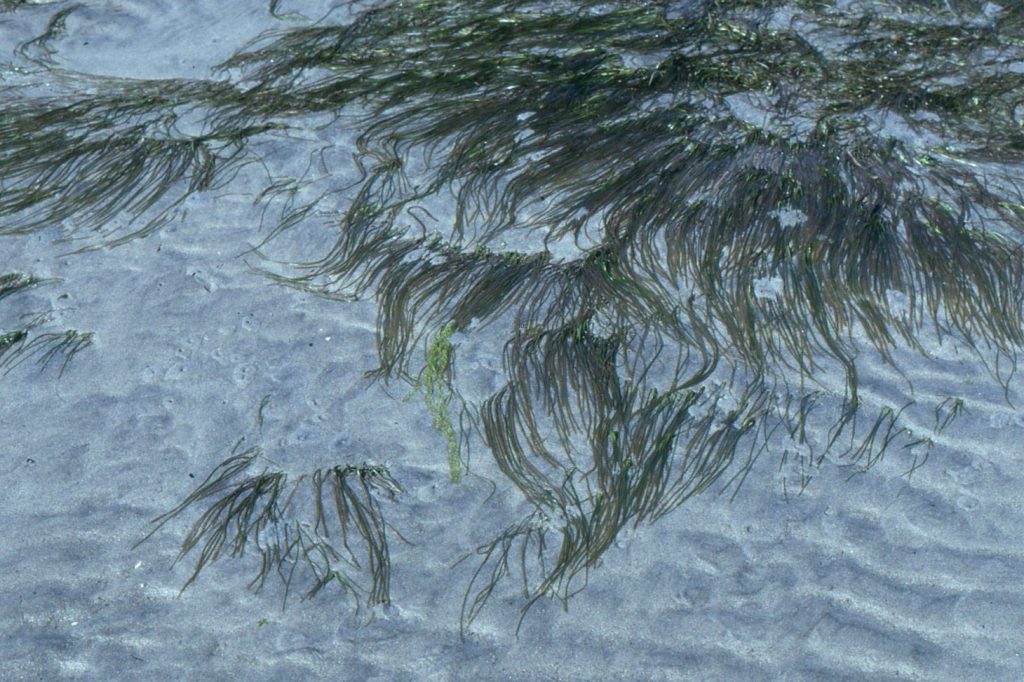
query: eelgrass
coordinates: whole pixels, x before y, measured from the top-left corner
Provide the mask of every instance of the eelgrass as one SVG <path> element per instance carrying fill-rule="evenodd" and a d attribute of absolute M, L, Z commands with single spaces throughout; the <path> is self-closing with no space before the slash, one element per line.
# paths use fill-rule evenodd
<path fill-rule="evenodd" d="M 29 359 L 34 359 L 37 366 L 42 370 L 57 358 L 63 359 L 59 372 L 61 376 L 72 358 L 92 342 L 92 332 L 81 332 L 72 329 L 61 331 L 41 331 L 50 320 L 50 315 L 35 313 L 20 315 L 12 328 L 3 327 L 6 320 L 0 319 L 0 375 L 5 375 Z M 7 273 L 0 275 L 0 301 L 34 287 L 51 283 L 56 280 L 47 280 L 20 273 Z"/>
<path fill-rule="evenodd" d="M 2 91 L 0 173 L 2 231 L 28 231 L 59 221 L 98 228 L 112 242 L 145 234 L 189 194 L 224 183 L 250 154 L 249 138 L 344 115 L 358 122 L 358 179 L 336 224 L 336 244 L 322 258 L 273 275 L 277 281 L 333 297 L 373 295 L 379 301 L 377 377 L 418 382 L 446 444 L 451 479 L 462 471 L 451 417 L 453 334 L 497 334 L 503 345 L 504 385 L 480 405 L 467 406 L 499 469 L 535 509 L 479 551 L 482 559 L 463 608 L 464 625 L 474 619 L 501 579 L 519 570 L 527 607 L 545 595 L 566 601 L 626 525 L 652 522 L 704 490 L 739 486 L 755 461 L 767 451 L 796 468 L 799 491 L 828 453 L 861 472 L 901 440 L 916 465 L 964 405 L 957 396 L 936 407 L 932 435 L 913 432 L 900 421 L 906 405 L 866 405 L 858 389 L 858 357 L 869 350 L 896 367 L 895 348 L 925 351 L 922 333 L 951 338 L 1013 367 L 1024 340 L 1024 211 L 1018 163 L 1024 142 L 1024 9 L 964 0 L 854 3 L 819 0 L 703 2 L 641 1 L 416 0 L 379 3 L 348 24 L 299 27 L 267 35 L 223 64 L 223 81 L 87 81 L 95 93 L 51 96 L 24 86 Z M 262 531 L 287 529 L 279 508 L 285 480 L 276 474 L 234 479 L 251 461 L 241 454 L 226 463 L 172 515 L 201 500 L 213 503 L 186 539 L 183 553 L 203 543 L 197 572 L 226 547 L 237 554 Z M 302 559 L 316 575 L 313 593 L 335 569 L 316 512 L 314 522 L 260 547 L 266 572 Z M 363 533 L 370 556 L 387 565 L 382 530 Z M 310 205 L 291 206 L 276 234 L 314 215 Z M 423 219 L 451 196 L 451 224 Z M 268 187 L 268 196 L 300 186 L 302 178 Z M 115 233 L 113 219 L 126 214 L 132 227 Z M 200 119 L 198 133 L 178 123 Z"/>
<path fill-rule="evenodd" d="M 304 567 L 309 576 L 309 586 L 304 596 L 308 599 L 330 584 L 336 583 L 357 602 L 370 606 L 390 603 L 390 560 L 388 550 L 389 527 L 383 518 L 378 495 L 392 497 L 402 489 L 385 467 L 372 465 L 346 465 L 320 469 L 289 482 L 286 473 L 265 470 L 257 474 L 247 473 L 263 452 L 258 446 L 241 450 L 241 439 L 228 456 L 180 505 L 154 520 L 155 526 L 143 541 L 194 504 L 208 505 L 184 539 L 177 560 L 187 557 L 195 550 L 198 554 L 194 569 L 181 591 L 190 587 L 204 567 L 225 555 L 243 557 L 247 548 L 260 556 L 259 568 L 249 587 L 259 591 L 271 575 L 278 575 L 285 588 L 285 603 L 297 570 Z M 349 540 L 353 529 L 362 544 L 354 549 Z M 357 579 L 361 571 L 369 574 L 369 586 Z"/>

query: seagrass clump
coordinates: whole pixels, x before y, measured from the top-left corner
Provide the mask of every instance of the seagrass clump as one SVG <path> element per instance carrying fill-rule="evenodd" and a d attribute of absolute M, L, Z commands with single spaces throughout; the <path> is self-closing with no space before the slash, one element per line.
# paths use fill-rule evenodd
<path fill-rule="evenodd" d="M 43 331 L 50 327 L 51 315 L 44 313 L 23 313 L 12 317 L 6 308 L 0 308 L 0 376 L 5 375 L 29 359 L 33 359 L 41 371 L 58 359 L 62 360 L 59 375 L 63 374 L 69 362 L 82 350 L 92 343 L 93 334 L 72 329 Z M 0 302 L 34 287 L 50 284 L 58 280 L 40 278 L 22 273 L 13 272 L 0 275 Z"/>
<path fill-rule="evenodd" d="M 247 549 L 260 557 L 259 569 L 248 587 L 259 591 L 271 575 L 278 575 L 284 586 L 283 603 L 286 599 L 299 568 L 308 575 L 309 586 L 304 596 L 308 599 L 334 582 L 354 598 L 356 605 L 390 604 L 390 561 L 388 549 L 389 526 L 383 519 L 379 497 L 393 498 L 402 489 L 383 465 L 348 465 L 319 469 L 290 481 L 285 472 L 265 470 L 257 474 L 247 473 L 263 452 L 258 446 L 241 450 L 241 439 L 228 457 L 177 507 L 153 520 L 154 527 L 143 541 L 193 505 L 207 506 L 187 534 L 178 553 L 178 561 L 197 552 L 194 569 L 181 591 L 189 587 L 208 564 L 224 556 L 243 557 Z M 360 543 L 354 549 L 349 536 L 354 529 Z M 369 585 L 357 578 L 361 572 L 369 575 Z"/>
<path fill-rule="evenodd" d="M 143 234 L 188 194 L 225 183 L 265 135 L 316 125 L 319 131 L 356 127 L 358 181 L 334 189 L 346 206 L 324 225 L 335 244 L 321 257 L 267 274 L 283 284 L 337 298 L 372 296 L 379 302 L 377 377 L 417 383 L 448 446 L 448 475 L 461 476 L 460 448 L 472 437 L 483 442 L 503 474 L 534 510 L 480 550 L 481 561 L 462 613 L 471 622 L 503 577 L 520 571 L 527 608 L 544 596 L 568 599 L 625 527 L 656 520 L 702 490 L 736 488 L 766 451 L 795 467 L 795 489 L 802 489 L 828 453 L 863 471 L 900 440 L 917 467 L 964 403 L 956 395 L 937 406 L 932 430 L 905 425 L 906 405 L 872 404 L 857 389 L 865 353 L 900 369 L 894 350 L 928 351 L 921 337 L 953 338 L 993 362 L 995 381 L 1008 382 L 1024 339 L 1024 211 L 1018 162 L 1024 141 L 1024 9 L 963 0 L 903 2 L 598 0 L 414 0 L 378 3 L 345 24 L 296 27 L 263 36 L 223 64 L 218 81 L 89 82 L 95 93 L 43 98 L 26 85 L 2 91 L 0 134 L 18 141 L 0 151 L 0 224 L 5 232 L 31 230 L 58 219 L 100 229 L 109 241 Z M 482 335 L 502 346 L 503 386 L 476 405 L 458 399 L 459 339 Z M 290 204 L 276 235 L 316 217 L 312 200 Z M 291 203 L 309 177 L 270 183 L 265 199 L 288 189 Z M 135 227 L 111 233 L 108 220 L 126 213 Z M 175 125 L 198 112 L 203 123 L 198 134 Z M 206 516 L 205 534 L 228 521 Z"/>

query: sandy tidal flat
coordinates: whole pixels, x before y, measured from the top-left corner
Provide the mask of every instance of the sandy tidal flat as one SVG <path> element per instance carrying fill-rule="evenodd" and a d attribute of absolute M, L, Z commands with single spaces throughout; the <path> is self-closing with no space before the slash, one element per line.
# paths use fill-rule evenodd
<path fill-rule="evenodd" d="M 624 534 L 565 613 L 556 602 L 538 601 L 515 634 L 521 598 L 513 581 L 505 581 L 462 641 L 458 612 L 475 560 L 458 561 L 526 509 L 481 448 L 474 449 L 465 483 L 449 483 L 444 444 L 422 402 L 407 385 L 370 383 L 362 374 L 376 366 L 374 301 L 339 303 L 277 286 L 247 267 L 245 250 L 262 237 L 252 196 L 224 192 L 192 196 L 178 220 L 150 236 L 112 249 L 71 255 L 54 230 L 0 240 L 0 270 L 61 279 L 17 299 L 23 310 L 51 312 L 54 326 L 92 331 L 95 341 L 63 369 L 24 364 L 0 379 L 0 522 L 0 680 L 110 679 L 589 680 L 1015 680 L 1024 679 L 1024 458 L 1020 382 L 1013 380 L 1005 397 L 975 356 L 949 342 L 929 348 L 932 358 L 899 357 L 912 385 L 880 362 L 865 370 L 865 395 L 879 404 L 960 397 L 967 410 L 936 442 L 927 462 L 910 477 L 898 448 L 863 475 L 826 462 L 801 496 L 783 493 L 775 458 L 763 457 L 735 497 L 704 493 L 661 521 Z M 194 558 L 172 564 L 194 514 L 177 519 L 136 549 L 152 519 L 177 505 L 242 439 L 263 446 L 272 464 L 296 473 L 342 461 L 385 463 L 406 491 L 384 509 L 407 543 L 392 537 L 392 605 L 354 610 L 348 597 L 329 589 L 307 602 L 272 581 L 258 594 L 244 589 L 256 570 L 255 557 L 215 562 L 179 597 Z M 193 12 L 180 3 L 87 2 L 70 16 L 54 57 L 67 68 L 99 74 L 140 77 L 195 76 L 277 21 L 250 3 L 221 3 Z M 60 3 L 30 5 L 0 16 L 0 47 L 16 66 L 16 45 L 40 32 Z M 469 377 L 486 394 L 499 378 L 484 352 Z M 301 9 L 310 17 L 327 10 L 313 1 Z"/>

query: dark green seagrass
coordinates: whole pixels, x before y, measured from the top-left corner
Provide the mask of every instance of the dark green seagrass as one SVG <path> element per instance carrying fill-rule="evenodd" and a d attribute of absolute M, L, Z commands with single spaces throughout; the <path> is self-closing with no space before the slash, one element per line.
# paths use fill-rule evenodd
<path fill-rule="evenodd" d="M 481 562 L 466 596 L 462 621 L 470 623 L 505 576 L 520 572 L 526 608 L 542 597 L 568 598 L 626 526 L 655 521 L 704 489 L 737 487 L 762 453 L 781 456 L 801 489 L 827 452 L 863 471 L 899 440 L 918 466 L 943 428 L 964 408 L 956 395 L 934 407 L 935 429 L 924 435 L 902 425 L 903 405 L 868 405 L 858 391 L 858 359 L 872 353 L 897 366 L 895 349 L 925 352 L 922 337 L 953 338 L 992 362 L 994 379 L 1006 383 L 1024 339 L 1024 205 L 1018 164 L 1024 145 L 1024 8 L 963 0 L 855 3 L 828 2 L 411 0 L 379 3 L 342 26 L 324 22 L 265 35 L 224 63 L 217 80 L 137 81 L 87 77 L 46 65 L 57 91 L 38 89 L 30 75 L 0 90 L 0 232 L 26 232 L 66 220 L 69 237 L 107 245 L 147 234 L 192 193 L 226 185 L 244 164 L 262 161 L 252 142 L 311 128 L 358 131 L 355 184 L 318 187 L 313 176 L 270 180 L 260 199 L 280 208 L 280 220 L 259 248 L 273 249 L 275 236 L 315 221 L 317 200 L 344 198 L 344 209 L 326 225 L 335 243 L 322 257 L 268 274 L 283 284 L 338 298 L 373 296 L 379 305 L 377 377 L 418 385 L 449 446 L 449 476 L 459 478 L 461 446 L 481 439 L 506 478 L 531 502 L 534 511 L 478 550 Z M 196 572 L 226 549 L 241 554 L 246 538 L 288 522 L 292 536 L 266 550 L 257 584 L 274 568 L 290 583 L 294 564 L 306 560 L 319 590 L 335 559 L 315 531 L 325 516 L 320 507 L 303 525 L 278 512 L 283 473 L 243 478 L 237 453 L 171 515 L 194 503 L 210 504 L 182 547 L 201 551 Z M 388 602 L 387 526 L 375 497 L 400 491 L 387 471 L 349 466 L 313 475 L 316 500 L 327 483 L 352 506 L 336 518 L 359 527 L 372 577 L 369 589 L 339 576 L 345 588 L 372 603 Z M 479 405 L 458 399 L 458 338 L 482 332 L 501 339 L 504 385 Z"/>

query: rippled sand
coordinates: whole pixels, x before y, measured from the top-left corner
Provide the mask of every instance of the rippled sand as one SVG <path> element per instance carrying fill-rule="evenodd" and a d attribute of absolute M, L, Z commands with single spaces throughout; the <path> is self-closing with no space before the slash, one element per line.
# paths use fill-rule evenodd
<path fill-rule="evenodd" d="M 462 642 L 458 630 L 459 606 L 475 564 L 458 560 L 517 516 L 523 506 L 481 450 L 474 453 L 469 480 L 457 487 L 448 482 L 445 447 L 420 400 L 405 400 L 408 387 L 369 384 L 361 373 L 376 366 L 373 302 L 337 303 L 274 286 L 248 269 L 241 252 L 259 238 L 257 213 L 246 196 L 208 196 L 190 199 L 185 217 L 156 235 L 112 250 L 66 256 L 52 233 L 3 240 L 0 272 L 23 271 L 64 281 L 34 290 L 19 304 L 53 313 L 56 325 L 95 332 L 95 342 L 57 376 L 58 365 L 39 372 L 27 363 L 0 380 L 0 522 L 0 679 L 44 679 L 657 680 L 1024 679 L 1024 422 L 1019 381 L 1011 382 L 1008 402 L 977 359 L 946 343 L 927 360 L 908 354 L 898 358 L 911 384 L 880 362 L 864 371 L 864 398 L 878 406 L 915 400 L 925 408 L 907 413 L 911 429 L 929 431 L 930 407 L 948 395 L 962 398 L 968 411 L 938 438 L 927 463 L 907 478 L 911 460 L 896 449 L 862 476 L 826 463 L 802 496 L 785 495 L 772 452 L 761 459 L 734 500 L 705 493 L 655 525 L 627 533 L 564 613 L 556 602 L 538 602 L 515 635 L 521 597 L 507 580 Z M 244 590 L 255 571 L 255 557 L 215 563 L 179 598 L 192 564 L 171 565 L 193 515 L 176 521 L 135 550 L 151 519 L 176 505 L 245 435 L 287 470 L 303 471 L 341 459 L 385 461 L 407 490 L 385 512 L 410 543 L 393 542 L 393 606 L 358 611 L 335 590 L 281 608 L 283 592 L 275 583 L 257 594 Z M 248 3 L 225 3 L 193 15 L 180 4 L 118 1 L 75 12 L 58 47 L 60 58 L 80 69 L 154 77 L 206 69 L 274 20 Z M 3 54 L 44 26 L 58 3 L 0 16 Z M 497 377 L 484 352 L 469 377 L 485 391 Z M 255 420 L 263 396 L 270 396 L 261 430 Z"/>

